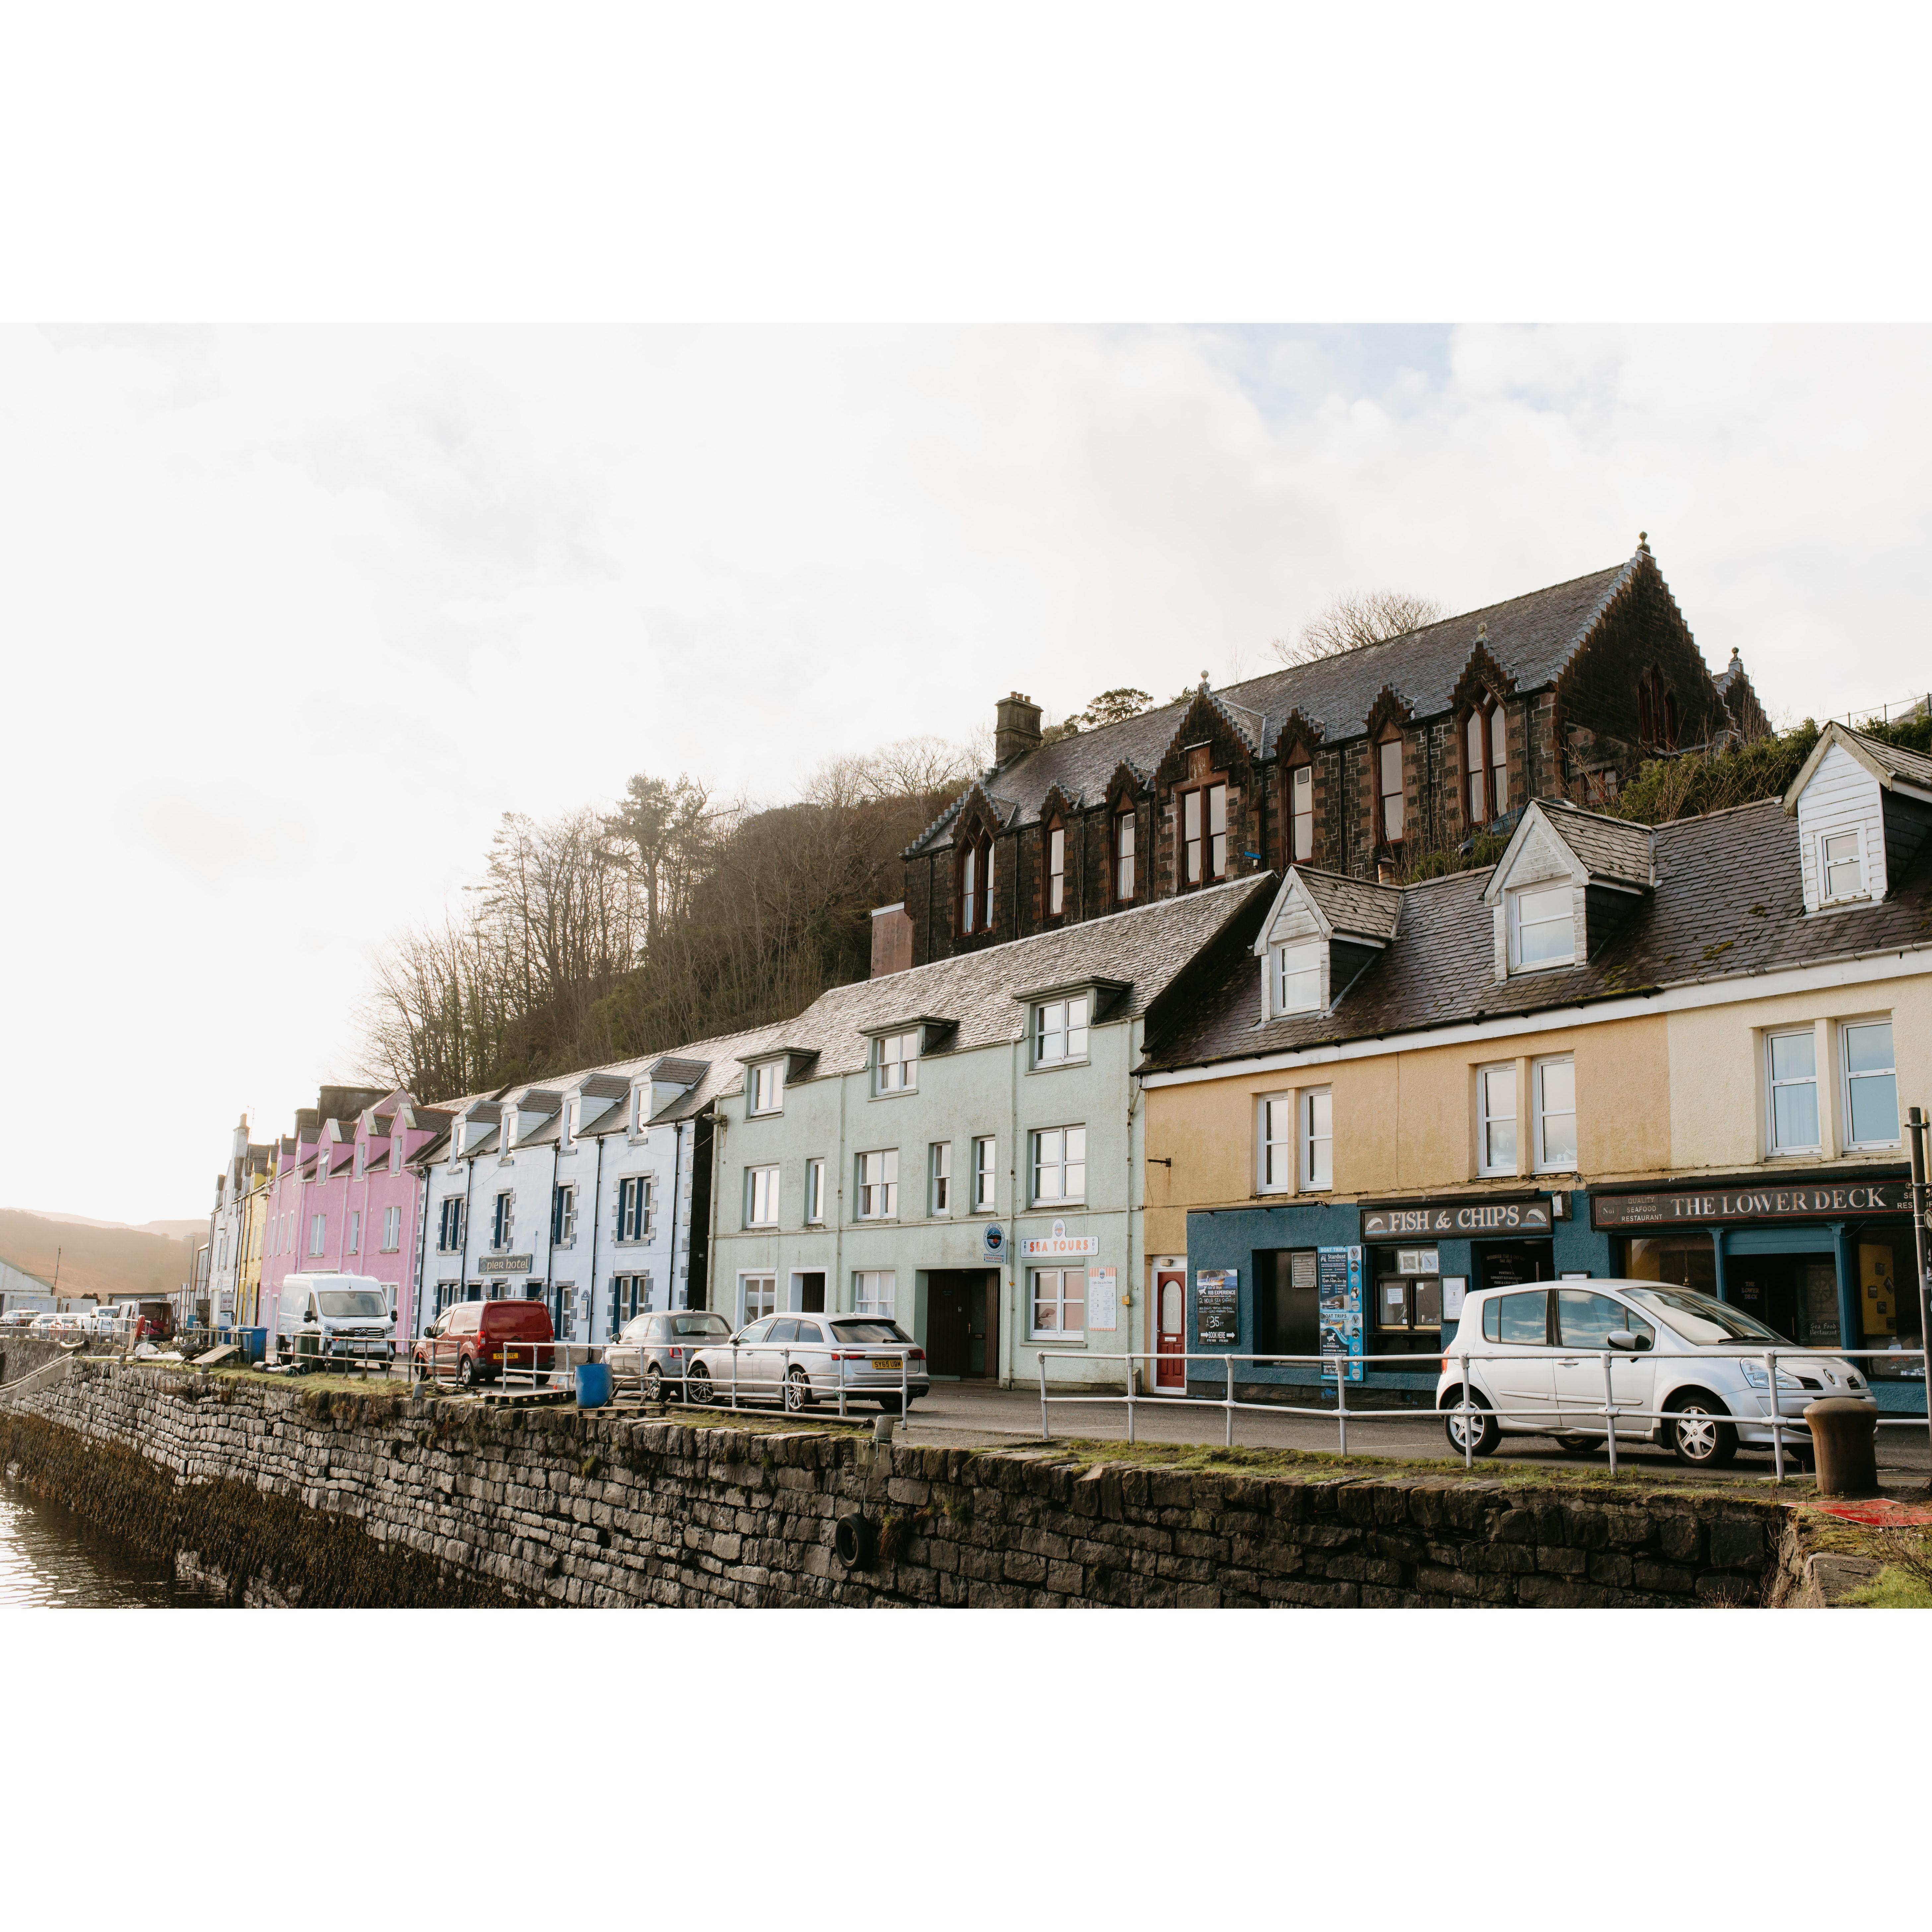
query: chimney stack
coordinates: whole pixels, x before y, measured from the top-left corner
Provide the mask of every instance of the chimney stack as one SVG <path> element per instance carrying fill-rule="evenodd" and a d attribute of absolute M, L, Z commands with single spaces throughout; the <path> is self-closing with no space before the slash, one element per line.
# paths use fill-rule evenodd
<path fill-rule="evenodd" d="M 913 964 L 914 926 L 904 902 L 872 910 L 872 952 L 870 977 L 877 978 L 910 969 Z"/>
<path fill-rule="evenodd" d="M 1042 709 L 1028 698 L 1015 692 L 996 706 L 995 764 L 1002 767 L 1014 758 L 1039 748 L 1042 742 Z"/>

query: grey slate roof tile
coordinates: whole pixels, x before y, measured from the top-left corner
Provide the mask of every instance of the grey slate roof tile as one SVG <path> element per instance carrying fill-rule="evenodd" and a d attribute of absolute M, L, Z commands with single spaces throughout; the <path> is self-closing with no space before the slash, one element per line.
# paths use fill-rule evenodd
<path fill-rule="evenodd" d="M 1396 934 L 1402 902 L 1401 890 L 1300 865 L 1294 868 L 1308 896 L 1336 932 L 1345 935 L 1357 935 L 1388 941 Z"/>
<path fill-rule="evenodd" d="M 1592 813 L 1561 800 L 1538 800 L 1538 806 L 1567 844 L 1593 876 L 1646 886 L 1652 881 L 1653 848 L 1652 829 L 1646 825 Z"/>

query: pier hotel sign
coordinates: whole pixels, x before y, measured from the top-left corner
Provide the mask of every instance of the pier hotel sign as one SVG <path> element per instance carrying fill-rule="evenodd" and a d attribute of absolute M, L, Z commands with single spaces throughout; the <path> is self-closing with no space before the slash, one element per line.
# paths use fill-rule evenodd
<path fill-rule="evenodd" d="M 1647 1228 L 1681 1223 L 1694 1226 L 1907 1213 L 1911 1202 L 1909 1183 L 1876 1180 L 1780 1187 L 1720 1186 L 1703 1191 L 1594 1195 L 1592 1200 L 1592 1224 L 1598 1229 Z"/>

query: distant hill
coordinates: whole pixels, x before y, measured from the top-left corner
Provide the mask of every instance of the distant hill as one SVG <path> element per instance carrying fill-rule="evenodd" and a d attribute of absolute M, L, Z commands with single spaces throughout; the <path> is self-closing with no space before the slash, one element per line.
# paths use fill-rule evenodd
<path fill-rule="evenodd" d="M 52 1282 L 58 1254 L 60 1291 L 82 1295 L 118 1292 L 172 1293 L 188 1280 L 192 1250 L 189 1240 L 145 1230 L 54 1218 L 11 1210 L 0 1210 L 0 1256 L 16 1268 Z"/>
<path fill-rule="evenodd" d="M 155 1234 L 170 1238 L 205 1237 L 208 1225 L 206 1217 L 199 1219 L 152 1221 L 145 1224 L 130 1224 L 71 1214 L 42 1214 L 36 1217 L 62 1224 L 106 1229 L 117 1229 Z"/>

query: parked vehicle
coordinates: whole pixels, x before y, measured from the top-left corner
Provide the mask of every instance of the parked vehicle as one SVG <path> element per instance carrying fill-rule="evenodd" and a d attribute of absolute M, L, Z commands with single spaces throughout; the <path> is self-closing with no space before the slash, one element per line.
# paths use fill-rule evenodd
<path fill-rule="evenodd" d="M 547 1382 L 554 1366 L 554 1350 L 545 1346 L 555 1340 L 548 1308 L 541 1300 L 503 1299 L 458 1303 L 444 1311 L 411 1350 L 412 1374 L 456 1382 L 464 1388 L 501 1378 L 505 1364 L 505 1344 L 515 1344 L 512 1371 L 520 1374 L 535 1367 L 539 1383 Z"/>
<path fill-rule="evenodd" d="M 1777 1410 L 1787 1450 L 1804 1458 L 1810 1454 L 1804 1406 L 1826 1395 L 1876 1402 L 1855 1364 L 1828 1354 L 1804 1352 L 1743 1310 L 1695 1290 L 1666 1283 L 1623 1280 L 1486 1290 L 1468 1298 L 1458 1334 L 1471 1345 L 1468 1378 L 1475 1415 L 1448 1414 L 1444 1427 L 1456 1454 L 1492 1454 L 1504 1433 L 1552 1436 L 1570 1448 L 1603 1441 L 1606 1355 L 1613 1404 L 1663 1413 L 1660 1420 L 1618 1418 L 1618 1437 L 1656 1442 L 1690 1466 L 1718 1467 L 1730 1462 L 1739 1448 L 1771 1449 L 1769 1375 L 1763 1362 L 1712 1352 L 1760 1347 L 1786 1351 L 1777 1364 Z M 1454 1352 L 1443 1357 L 1437 1392 L 1438 1409 L 1453 1409 L 1462 1400 L 1461 1362 Z"/>
<path fill-rule="evenodd" d="M 709 1310 L 675 1310 L 642 1314 L 632 1318 L 605 1352 L 614 1387 L 637 1387 L 647 1401 L 660 1401 L 668 1388 L 674 1396 L 682 1394 L 687 1364 L 694 1350 L 708 1341 L 728 1341 L 732 1330 L 724 1316 Z"/>
<path fill-rule="evenodd" d="M 916 1400 L 931 1390 L 925 1353 L 891 1318 L 874 1316 L 770 1316 L 750 1324 L 728 1343 L 704 1345 L 691 1356 L 686 1372 L 686 1394 L 700 1404 L 730 1397 L 735 1382 L 739 1400 L 781 1401 L 789 1410 L 802 1410 L 824 1400 L 837 1401 L 842 1385 L 848 1397 L 874 1401 L 886 1413 L 898 1413 L 903 1390 L 907 1401 Z"/>
<path fill-rule="evenodd" d="M 391 1359 L 394 1355 L 394 1323 L 387 1286 L 374 1278 L 334 1272 L 290 1275 L 283 1282 L 277 1309 L 274 1339 L 277 1353 L 326 1360 Z"/>

